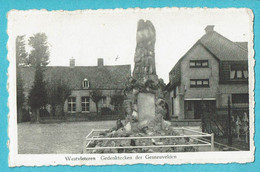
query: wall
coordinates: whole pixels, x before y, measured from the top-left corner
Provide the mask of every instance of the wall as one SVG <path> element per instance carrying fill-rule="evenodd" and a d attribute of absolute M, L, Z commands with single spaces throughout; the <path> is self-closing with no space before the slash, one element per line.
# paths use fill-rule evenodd
<path fill-rule="evenodd" d="M 169 101 L 167 101 L 169 106 L 167 107 L 169 107 L 169 111 L 170 117 L 173 117 L 174 113 L 172 110 L 174 110 L 172 108 L 173 104 L 172 100 L 173 94 L 173 90 L 169 91 L 168 92 L 169 96 L 166 96 L 169 98 L 167 100 Z"/>
<path fill-rule="evenodd" d="M 194 101 L 190 101 L 191 105 L 191 110 L 187 110 L 186 106 L 188 105 L 185 103 L 186 102 L 188 101 L 184 101 L 184 105 L 184 109 L 185 119 L 194 119 Z"/>
<path fill-rule="evenodd" d="M 179 85 L 179 84 L 181 80 L 181 70 L 180 65 L 181 61 L 178 61 L 173 68 L 169 73 L 169 81 L 171 85 Z"/>
<path fill-rule="evenodd" d="M 171 90 L 170 93 L 170 102 L 169 106 L 170 110 L 170 114 L 173 118 L 184 119 L 184 98 L 183 94 L 180 93 L 180 88 L 178 85 L 176 88 L 176 96 L 173 100 L 173 113 L 172 110 L 172 99 L 174 96 L 174 90 Z"/>
<path fill-rule="evenodd" d="M 227 106 L 228 104 L 228 96 L 230 96 L 231 103 L 232 101 L 232 94 L 248 93 L 249 91 L 248 84 L 222 84 L 220 85 L 219 86 L 220 97 L 219 102 L 219 106 Z"/>
<path fill-rule="evenodd" d="M 192 48 L 189 52 L 183 59 L 181 65 L 181 74 L 182 72 L 181 81 L 181 86 L 183 90 L 184 98 L 211 98 L 216 97 L 217 89 L 218 89 L 219 77 L 219 67 L 218 62 L 202 45 L 198 44 Z M 209 79 L 209 87 L 207 88 L 190 88 L 190 79 Z M 190 68 L 190 60 L 208 60 L 209 64 L 209 68 Z"/>
<path fill-rule="evenodd" d="M 90 92 L 93 90 L 73 90 L 71 94 L 71 97 L 76 97 L 76 112 L 73 113 L 77 114 L 82 113 L 88 114 L 87 113 L 91 114 L 95 114 L 96 112 L 96 104 L 90 99 L 90 111 L 88 112 L 82 112 L 81 101 L 81 97 L 88 96 L 90 97 Z M 102 90 L 102 95 L 106 97 L 104 104 L 102 104 L 102 100 L 100 100 L 98 104 L 99 106 L 99 112 L 102 107 L 108 107 L 112 110 L 114 110 L 114 109 L 113 105 L 110 104 L 111 100 L 111 96 L 115 94 L 116 90 Z M 68 113 L 68 102 L 66 99 L 64 106 L 64 112 L 67 113 Z"/>
<path fill-rule="evenodd" d="M 179 87 L 177 95 L 176 100 L 179 103 L 176 103 L 177 108 L 176 112 L 179 116 L 178 119 L 189 119 L 194 118 L 194 112 L 192 111 L 185 111 L 185 106 L 184 101 L 185 99 L 210 98 L 216 98 L 217 92 L 218 92 L 219 78 L 219 64 L 218 60 L 201 45 L 200 44 L 196 44 L 185 56 L 182 60 L 181 63 L 181 83 Z M 209 79 L 209 87 L 195 88 L 190 88 L 190 79 Z M 190 68 L 190 60 L 208 60 L 208 67 L 206 68 Z M 192 102 L 192 106 L 194 106 L 193 104 Z"/>

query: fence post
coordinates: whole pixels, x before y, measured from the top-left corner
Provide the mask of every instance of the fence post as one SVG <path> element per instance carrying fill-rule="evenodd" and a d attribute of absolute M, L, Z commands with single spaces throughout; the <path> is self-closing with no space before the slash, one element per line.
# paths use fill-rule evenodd
<path fill-rule="evenodd" d="M 211 151 L 214 151 L 214 133 L 211 133 Z"/>
<path fill-rule="evenodd" d="M 231 113 L 230 100 L 230 96 L 228 96 L 228 143 L 231 147 L 232 143 L 232 135 L 231 120 Z"/>
<path fill-rule="evenodd" d="M 83 142 L 83 149 L 82 153 L 85 154 L 86 154 L 86 143 L 87 145 L 86 137 Z"/>

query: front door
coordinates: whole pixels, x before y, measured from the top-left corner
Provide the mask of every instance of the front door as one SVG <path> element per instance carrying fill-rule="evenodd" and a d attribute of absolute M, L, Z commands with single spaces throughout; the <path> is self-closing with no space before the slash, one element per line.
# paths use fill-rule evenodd
<path fill-rule="evenodd" d="M 194 119 L 201 119 L 202 113 L 203 113 L 202 110 L 202 101 L 194 101 Z"/>
<path fill-rule="evenodd" d="M 213 113 L 215 111 L 216 105 L 216 101 L 214 100 L 207 100 L 203 101 L 194 101 L 194 119 L 201 119 L 202 115 L 202 113 L 209 114 Z M 203 106 L 204 104 L 204 108 Z M 203 111 L 204 109 L 204 113 Z"/>

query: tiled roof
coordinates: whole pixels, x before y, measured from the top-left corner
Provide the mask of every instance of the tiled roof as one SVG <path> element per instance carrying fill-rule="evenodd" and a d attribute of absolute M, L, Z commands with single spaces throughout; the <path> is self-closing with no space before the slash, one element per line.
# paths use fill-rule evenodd
<path fill-rule="evenodd" d="M 248 54 L 247 47 L 247 43 L 243 42 L 239 43 L 240 42 L 233 42 L 229 40 L 223 36 L 218 33 L 214 31 L 213 31 L 205 34 L 199 41 L 205 47 L 216 57 L 221 61 L 243 61 L 248 60 Z"/>
<path fill-rule="evenodd" d="M 47 66 L 44 73 L 45 80 L 50 81 L 58 79 L 63 79 L 68 84 L 71 89 L 82 89 L 82 82 L 86 77 L 89 82 L 89 89 L 123 89 L 127 78 L 131 75 L 131 65 L 118 65 L 116 66 L 77 66 L 73 67 L 51 66 Z M 26 90 L 30 89 L 33 84 L 35 71 L 34 67 L 22 67 L 22 77 L 24 84 Z"/>
<path fill-rule="evenodd" d="M 246 42 L 235 42 L 235 44 L 236 44 L 245 50 L 248 51 L 248 43 Z"/>

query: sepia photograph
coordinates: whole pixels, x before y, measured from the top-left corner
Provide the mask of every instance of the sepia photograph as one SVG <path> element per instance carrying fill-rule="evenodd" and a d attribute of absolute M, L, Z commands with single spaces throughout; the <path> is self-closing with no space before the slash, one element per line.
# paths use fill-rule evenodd
<path fill-rule="evenodd" d="M 135 164 L 139 163 L 162 164 L 250 162 L 254 161 L 254 81 L 253 14 L 250 9 L 170 8 L 153 9 L 142 9 L 88 10 L 65 11 L 29 10 L 25 11 L 13 10 L 8 13 L 8 58 L 10 62 L 9 73 L 9 131 L 10 143 L 9 166 L 71 165 L 82 165 Z M 27 160 L 34 157 L 34 161 Z"/>

